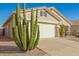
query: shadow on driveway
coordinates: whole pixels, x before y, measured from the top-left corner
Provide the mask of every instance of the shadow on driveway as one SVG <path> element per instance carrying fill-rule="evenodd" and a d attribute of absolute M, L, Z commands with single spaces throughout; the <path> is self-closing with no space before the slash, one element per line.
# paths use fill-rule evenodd
<path fill-rule="evenodd" d="M 0 53 L 22 53 L 24 51 L 21 51 L 18 47 L 14 46 L 2 46 L 1 44 L 0 49 Z"/>

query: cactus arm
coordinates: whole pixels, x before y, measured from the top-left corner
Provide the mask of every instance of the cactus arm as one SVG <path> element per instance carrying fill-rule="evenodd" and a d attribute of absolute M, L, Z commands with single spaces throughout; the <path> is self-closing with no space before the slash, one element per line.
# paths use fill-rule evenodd
<path fill-rule="evenodd" d="M 37 31 L 38 26 L 37 26 L 38 14 L 38 10 L 36 10 L 36 18 L 35 16 L 36 19 L 34 21 L 34 11 L 32 10 L 31 14 L 32 12 L 31 17 L 31 28 L 30 41 L 30 47 L 29 45 L 30 49 L 33 49 L 35 44 L 37 40 L 37 38 L 36 40 L 38 29 Z M 39 34 L 39 33 L 38 32 L 38 34 Z"/>
<path fill-rule="evenodd" d="M 36 47 L 35 45 L 37 45 L 37 43 L 39 40 L 38 36 L 39 38 L 39 30 L 38 19 L 38 9 L 36 9 L 36 16 L 35 25 L 34 23 L 35 28 L 34 29 L 36 30 L 32 31 L 35 33 L 34 37 L 34 41 L 32 49 Z"/>
<path fill-rule="evenodd" d="M 22 37 L 23 49 L 26 50 L 27 49 L 27 45 L 26 47 L 27 43 L 26 38 L 27 40 L 26 36 L 26 25 L 23 25 L 25 28 L 23 28 Z"/>
<path fill-rule="evenodd" d="M 37 35 L 35 39 L 36 39 L 34 44 L 33 49 L 38 45 L 40 33 L 39 26 L 38 24 L 37 32 L 36 36 Z"/>
<path fill-rule="evenodd" d="M 35 24 L 37 27 L 38 19 L 38 8 L 36 11 L 36 17 Z"/>
<path fill-rule="evenodd" d="M 27 46 L 26 44 L 28 50 L 29 42 L 29 22 L 27 20 L 27 26 L 26 24 L 27 29 L 26 27 L 27 32 L 26 30 L 27 36 L 26 34 L 27 40 Z"/>
<path fill-rule="evenodd" d="M 26 12 L 26 7 L 24 2 L 23 7 L 23 14 L 24 18 L 23 21 L 24 19 L 24 24 L 27 24 Z"/>
<path fill-rule="evenodd" d="M 21 22 L 20 13 L 20 7 L 18 2 L 16 9 L 16 24 L 18 32 L 19 39 L 20 41 L 22 46 L 23 46 L 22 39 L 21 40 L 22 32 Z"/>
<path fill-rule="evenodd" d="M 18 46 L 18 47 L 22 48 L 21 45 L 22 47 L 21 42 L 19 39 L 20 39 L 18 33 L 19 35 L 16 23 L 15 14 L 13 16 L 13 24 L 12 31 L 13 35 L 12 33 L 13 39 Z"/>
<path fill-rule="evenodd" d="M 33 27 L 34 23 L 34 12 L 32 8 L 31 12 L 31 16 L 30 27 L 30 39 L 28 49 L 31 50 L 32 49 L 33 41 L 33 29 L 34 25 Z"/>
<path fill-rule="evenodd" d="M 16 42 L 21 49 L 21 41 L 18 39 L 20 39 L 18 33 L 18 28 L 17 25 L 14 29 L 15 39 Z"/>
<path fill-rule="evenodd" d="M 26 17 L 26 8 L 24 3 L 23 6 L 23 15 L 24 17 L 23 22 L 23 26 L 22 37 L 23 49 L 26 50 L 27 50 L 28 46 L 27 43 L 28 45 L 28 39 L 29 41 L 28 34 L 29 36 L 28 31 L 28 23 Z"/>
<path fill-rule="evenodd" d="M 34 38 L 35 36 L 34 40 L 33 49 L 37 46 L 39 39 L 39 30 L 38 19 L 38 8 L 36 11 L 36 15 L 35 26 L 35 34 Z"/>
<path fill-rule="evenodd" d="M 16 25 L 19 25 L 20 23 L 20 10 L 19 3 L 17 3 L 16 10 Z"/>

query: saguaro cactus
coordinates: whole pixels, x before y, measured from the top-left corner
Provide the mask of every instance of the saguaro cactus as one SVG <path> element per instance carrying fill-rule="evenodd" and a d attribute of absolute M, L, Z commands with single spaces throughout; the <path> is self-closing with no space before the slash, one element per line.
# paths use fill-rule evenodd
<path fill-rule="evenodd" d="M 39 25 L 38 25 L 38 21 L 37 20 L 38 20 L 38 10 L 36 10 L 36 17 L 34 17 L 35 16 L 34 14 L 34 10 L 32 9 L 32 11 L 31 11 L 31 21 L 30 21 L 30 24 L 31 26 L 30 26 L 30 29 L 29 29 L 29 22 L 27 21 L 27 19 L 26 19 L 26 8 L 25 8 L 25 4 L 23 4 L 23 17 L 24 17 L 22 24 L 21 24 L 21 21 L 22 19 L 20 18 L 20 8 L 19 8 L 19 4 L 17 4 L 17 8 L 16 8 L 16 14 L 13 16 L 13 27 L 12 27 L 12 30 L 13 30 L 13 38 L 15 40 L 15 42 L 20 49 L 26 51 L 26 50 L 31 50 L 31 49 L 34 49 L 37 45 L 39 40 Z M 29 33 L 30 33 L 30 36 L 29 36 Z M 29 31 L 29 30 L 31 30 Z"/>

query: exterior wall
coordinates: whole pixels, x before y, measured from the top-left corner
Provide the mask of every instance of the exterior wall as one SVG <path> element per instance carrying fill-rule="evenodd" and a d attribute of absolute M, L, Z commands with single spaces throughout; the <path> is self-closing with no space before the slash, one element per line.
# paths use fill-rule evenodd
<path fill-rule="evenodd" d="M 59 19 L 60 17 L 60 23 L 64 24 L 66 26 L 70 26 L 70 24 L 69 23 L 64 20 L 66 19 L 64 19 L 60 16 L 59 16 L 57 12 L 55 12 L 52 8 L 51 12 L 55 14 Z"/>
<path fill-rule="evenodd" d="M 45 10 L 39 10 L 38 13 L 38 22 L 44 22 L 57 24 L 59 23 L 55 18 L 50 15 L 46 12 L 48 14 L 46 15 L 48 16 L 40 16 L 40 11 L 41 11 L 45 12 Z M 29 12 L 25 15 L 27 16 L 27 20 L 31 20 L 30 16 L 31 18 L 31 12 Z M 23 14 L 21 12 L 21 17 L 23 20 Z M 36 12 L 35 10 L 34 15 Z M 35 14 L 34 18 L 36 16 Z"/>
<path fill-rule="evenodd" d="M 9 31 L 8 27 L 9 27 L 7 23 L 4 27 L 5 31 L 5 36 L 8 37 L 9 37 L 9 36 L 8 29 Z"/>
<path fill-rule="evenodd" d="M 60 28 L 59 25 L 55 25 L 55 37 L 60 37 L 59 28 Z"/>
<path fill-rule="evenodd" d="M 13 37 L 12 36 L 12 21 L 13 20 L 9 21 L 5 24 L 3 28 L 5 29 L 5 31 L 4 35 L 9 38 Z"/>
<path fill-rule="evenodd" d="M 10 21 L 9 26 L 9 30 L 10 38 L 12 38 L 12 21 Z"/>

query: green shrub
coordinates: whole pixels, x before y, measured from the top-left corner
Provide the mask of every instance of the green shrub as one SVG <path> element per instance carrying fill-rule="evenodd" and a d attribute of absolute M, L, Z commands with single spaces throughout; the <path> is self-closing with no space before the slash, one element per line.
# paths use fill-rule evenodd
<path fill-rule="evenodd" d="M 65 35 L 65 27 L 62 23 L 62 25 L 60 25 L 59 34 L 60 32 L 60 37 L 64 37 Z"/>

